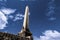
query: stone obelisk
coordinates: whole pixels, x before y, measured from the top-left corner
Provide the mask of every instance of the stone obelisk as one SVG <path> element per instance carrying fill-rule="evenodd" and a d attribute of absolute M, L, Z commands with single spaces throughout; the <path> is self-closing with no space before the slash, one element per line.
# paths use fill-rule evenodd
<path fill-rule="evenodd" d="M 29 11 L 29 7 L 27 6 L 26 6 L 24 18 L 23 27 L 20 33 L 19 34 L 20 38 L 21 36 L 21 40 L 33 40 L 32 34 L 29 29 L 29 14 L 28 16 Z"/>

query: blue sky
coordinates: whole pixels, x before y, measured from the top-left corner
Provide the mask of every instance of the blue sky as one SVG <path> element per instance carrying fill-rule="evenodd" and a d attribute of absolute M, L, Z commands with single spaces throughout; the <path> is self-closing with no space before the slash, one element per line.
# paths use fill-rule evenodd
<path fill-rule="evenodd" d="M 43 40 L 46 39 L 46 40 L 50 40 L 51 39 L 51 40 L 54 40 L 54 39 L 59 40 L 60 36 L 57 36 L 60 35 L 60 0 L 0 0 L 0 30 L 1 32 L 8 32 L 8 33 L 12 33 L 12 34 L 18 34 L 18 32 L 20 32 L 21 29 L 22 29 L 22 25 L 23 25 L 23 17 L 24 17 L 25 8 L 27 4 L 29 7 L 30 14 L 29 14 L 29 27 L 32 33 L 33 33 L 34 38 L 36 38 L 37 40 Z M 50 37 L 50 35 L 52 35 L 53 38 Z M 46 38 L 49 37 L 48 39 Z M 51 34 L 49 34 L 50 32 Z M 53 35 L 53 34 L 55 34 Z M 43 37 L 43 36 L 45 36 Z M 57 35 L 56 35 L 57 34 Z M 55 36 L 55 37 L 54 37 Z M 42 38 L 43 38 L 43 39 Z M 54 38 L 54 39 L 53 39 Z"/>

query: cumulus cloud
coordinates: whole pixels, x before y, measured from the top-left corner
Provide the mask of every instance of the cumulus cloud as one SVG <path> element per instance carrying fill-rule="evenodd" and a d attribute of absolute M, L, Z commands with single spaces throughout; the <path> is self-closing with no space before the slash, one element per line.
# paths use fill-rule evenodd
<path fill-rule="evenodd" d="M 0 0 L 1 1 L 3 0 Z"/>
<path fill-rule="evenodd" d="M 8 0 L 0 0 L 1 1 L 5 1 L 6 2 Z"/>
<path fill-rule="evenodd" d="M 8 18 L 13 19 L 15 17 L 13 15 L 9 15 Z"/>
<path fill-rule="evenodd" d="M 51 31 L 53 30 L 47 30 L 49 31 L 45 31 L 44 34 L 43 32 L 44 36 L 40 36 L 40 40 L 60 40 L 60 32 L 56 31 L 57 30 Z"/>
<path fill-rule="evenodd" d="M 0 12 L 0 29 L 3 29 L 8 26 L 5 25 L 9 23 L 8 22 L 7 19 L 8 21 L 8 16 L 5 16 L 15 12 L 16 10 L 15 9 L 5 8 L 3 9 L 1 9 Z M 11 15 L 10 17 L 12 17 Z"/>
<path fill-rule="evenodd" d="M 36 36 L 34 36 L 33 39 L 35 40 L 39 40 L 41 39 Z"/>
<path fill-rule="evenodd" d="M 60 32 L 59 32 L 55 30 L 48 30 L 44 32 L 43 31 L 43 36 L 37 37 L 38 36 L 34 36 L 34 40 L 60 40 Z"/>
<path fill-rule="evenodd" d="M 7 0 L 3 0 L 6 2 L 7 2 Z"/>
<path fill-rule="evenodd" d="M 56 20 L 56 18 L 55 17 L 51 17 L 51 18 L 48 19 L 52 21 Z"/>
<path fill-rule="evenodd" d="M 23 14 L 18 14 L 20 13 L 16 14 L 16 15 L 13 21 L 22 20 L 24 16 Z"/>
<path fill-rule="evenodd" d="M 3 12 L 3 13 L 8 15 L 15 12 L 16 10 L 16 9 L 4 8 L 0 10 Z"/>
<path fill-rule="evenodd" d="M 24 15 L 19 13 L 17 14 L 16 15 L 13 21 L 22 20 L 24 17 Z M 27 14 L 30 15 L 30 12 Z"/>
<path fill-rule="evenodd" d="M 56 18 L 55 16 L 54 18 L 55 12 L 55 2 L 54 4 L 55 0 L 51 0 L 48 2 L 48 6 L 46 16 L 49 18 L 47 19 L 52 21 L 57 19 Z"/>
<path fill-rule="evenodd" d="M 4 7 L 0 9 L 0 29 L 3 29 L 8 26 L 5 24 L 8 24 L 8 19 L 12 19 L 10 20 L 15 21 L 22 20 L 24 17 L 24 15 L 20 13 L 18 13 L 14 15 L 12 15 L 16 10 L 17 9 L 6 8 Z M 30 16 L 30 13 L 29 14 Z"/>
<path fill-rule="evenodd" d="M 0 10 L 0 29 L 5 29 L 3 28 L 7 26 L 5 25 L 9 22 L 7 22 L 7 18 Z"/>

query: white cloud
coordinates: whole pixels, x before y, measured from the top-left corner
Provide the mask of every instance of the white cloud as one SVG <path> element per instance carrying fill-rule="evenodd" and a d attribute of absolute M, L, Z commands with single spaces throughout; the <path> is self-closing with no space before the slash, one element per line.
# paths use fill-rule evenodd
<path fill-rule="evenodd" d="M 22 20 L 24 18 L 20 17 L 14 17 L 16 18 L 12 21 Z"/>
<path fill-rule="evenodd" d="M 15 9 L 5 8 L 0 10 L 0 29 L 4 29 L 6 27 L 7 27 L 6 24 L 8 24 L 8 21 L 7 20 L 8 20 L 8 16 L 5 16 L 15 12 L 16 10 Z M 12 17 L 11 15 L 10 17 Z M 5 15 L 5 14 L 7 14 Z"/>
<path fill-rule="evenodd" d="M 24 17 L 24 15 L 22 14 L 18 14 L 20 13 L 16 14 L 16 17 Z"/>
<path fill-rule="evenodd" d="M 2 0 L 0 0 L 0 1 L 4 1 Z"/>
<path fill-rule="evenodd" d="M 22 20 L 24 16 L 23 14 L 18 14 L 20 13 L 16 14 L 15 19 L 12 21 Z"/>
<path fill-rule="evenodd" d="M 12 15 L 7 16 L 11 19 L 13 19 L 15 17 Z"/>
<path fill-rule="evenodd" d="M 32 37 L 35 39 L 33 40 L 60 40 L 60 32 L 59 32 L 55 30 L 48 30 L 44 32 L 43 31 L 43 36 L 38 37 L 36 36 Z"/>
<path fill-rule="evenodd" d="M 55 0 L 52 0 L 53 3 Z"/>
<path fill-rule="evenodd" d="M 47 14 L 45 15 L 49 18 L 47 19 L 52 21 L 57 19 L 54 17 L 55 13 L 55 3 L 54 5 L 55 0 L 50 0 L 48 3 Z"/>
<path fill-rule="evenodd" d="M 22 20 L 24 17 L 24 15 L 19 13 L 17 15 L 16 13 L 15 19 L 12 21 Z M 30 15 L 30 12 L 27 14 Z"/>
<path fill-rule="evenodd" d="M 50 17 L 52 18 L 47 19 L 53 21 L 57 19 L 54 17 Z"/>
<path fill-rule="evenodd" d="M 60 32 L 56 31 L 57 30 L 51 31 L 53 30 L 48 30 L 47 32 L 46 30 L 44 34 L 43 32 L 44 36 L 40 36 L 40 40 L 60 40 Z"/>
<path fill-rule="evenodd" d="M 30 15 L 30 12 L 27 14 Z"/>
<path fill-rule="evenodd" d="M 35 37 L 34 35 L 33 40 L 39 40 L 41 39 L 36 36 Z"/>
<path fill-rule="evenodd" d="M 3 0 L 6 2 L 7 2 L 7 0 Z"/>
<path fill-rule="evenodd" d="M 5 29 L 3 28 L 7 26 L 5 25 L 9 22 L 7 22 L 7 18 L 0 10 L 0 29 Z"/>
<path fill-rule="evenodd" d="M 52 10 L 50 10 L 46 15 L 46 16 L 50 17 L 48 16 L 52 16 L 56 13 Z"/>
<path fill-rule="evenodd" d="M 8 0 L 0 0 L 1 1 L 5 1 L 6 2 Z"/>
<path fill-rule="evenodd" d="M 4 7 L 0 9 L 0 29 L 3 29 L 8 26 L 5 25 L 8 24 L 8 21 L 6 20 L 11 19 L 14 21 L 21 20 L 24 18 L 24 15 L 19 13 L 14 16 L 15 15 L 10 15 L 16 11 L 16 9 L 6 8 L 4 8 Z M 30 16 L 30 13 L 29 14 Z"/>
<path fill-rule="evenodd" d="M 8 15 L 15 12 L 17 10 L 15 9 L 8 8 L 4 8 L 0 10 L 3 12 L 3 13 Z"/>

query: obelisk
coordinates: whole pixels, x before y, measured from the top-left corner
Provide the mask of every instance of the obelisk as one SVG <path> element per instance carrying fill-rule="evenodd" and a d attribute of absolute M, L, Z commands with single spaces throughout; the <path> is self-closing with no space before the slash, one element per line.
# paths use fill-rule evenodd
<path fill-rule="evenodd" d="M 32 34 L 29 29 L 29 14 L 28 16 L 29 11 L 29 7 L 27 6 L 26 5 L 25 12 L 23 24 L 23 27 L 20 33 L 19 32 L 19 36 L 26 40 L 28 39 L 29 40 L 33 40 Z"/>
<path fill-rule="evenodd" d="M 29 17 L 28 12 L 29 14 L 29 9 L 27 5 L 25 11 L 24 20 L 23 25 L 24 29 L 28 28 L 29 24 Z"/>

